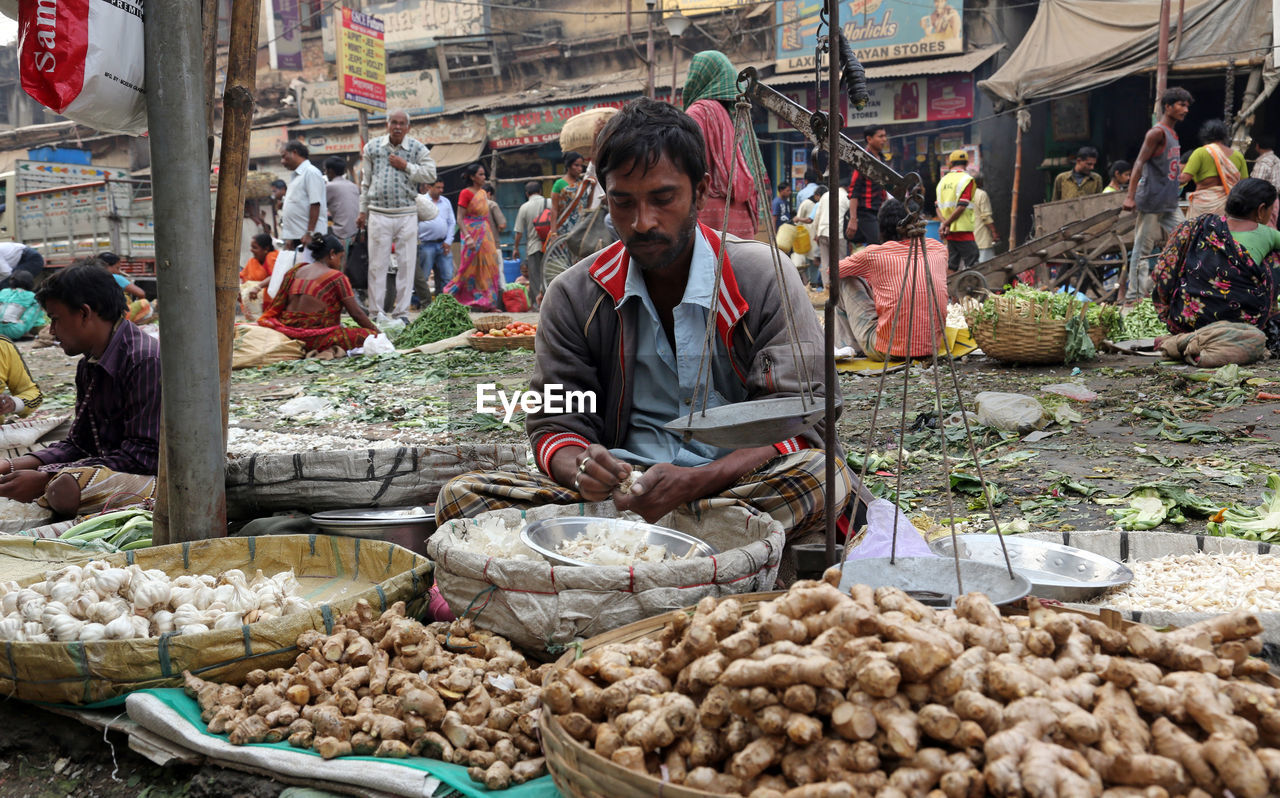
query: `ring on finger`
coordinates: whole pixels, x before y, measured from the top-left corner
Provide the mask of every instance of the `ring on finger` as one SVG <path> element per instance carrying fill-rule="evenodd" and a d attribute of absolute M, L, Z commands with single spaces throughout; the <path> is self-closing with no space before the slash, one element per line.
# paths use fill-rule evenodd
<path fill-rule="evenodd" d="M 576 491 L 581 492 L 580 482 L 581 478 L 581 474 L 574 477 L 574 487 Z"/>
<path fill-rule="evenodd" d="M 579 473 L 585 473 L 587 466 L 592 460 L 590 457 L 584 457 L 584 459 L 579 463 L 578 470 Z"/>

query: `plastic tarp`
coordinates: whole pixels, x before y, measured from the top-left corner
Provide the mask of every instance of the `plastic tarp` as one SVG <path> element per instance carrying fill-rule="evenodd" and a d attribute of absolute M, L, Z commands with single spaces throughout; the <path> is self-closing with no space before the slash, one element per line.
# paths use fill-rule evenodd
<path fill-rule="evenodd" d="M 1034 22 L 1013 54 L 991 78 L 977 84 L 994 99 L 1016 105 L 1035 100 L 1072 95 L 1157 66 L 1160 0 L 1041 0 Z M 1234 57 L 1237 63 L 1263 59 L 1271 47 L 1272 31 L 1271 0 L 1186 0 L 1180 42 L 1176 32 L 1178 10 L 1176 2 L 1171 12 L 1170 63 L 1174 68 L 1221 63 Z"/>

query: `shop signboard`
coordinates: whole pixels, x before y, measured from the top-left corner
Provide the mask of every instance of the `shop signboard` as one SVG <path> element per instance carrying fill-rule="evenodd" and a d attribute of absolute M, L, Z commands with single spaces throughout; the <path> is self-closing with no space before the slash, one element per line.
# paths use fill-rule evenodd
<path fill-rule="evenodd" d="M 343 6 L 334 13 L 338 15 L 338 81 L 342 104 L 369 111 L 385 111 L 387 107 L 386 58 L 383 42 L 384 25 L 382 19 Z"/>
<path fill-rule="evenodd" d="M 862 110 L 850 109 L 845 98 L 841 97 L 841 112 L 846 120 L 846 133 L 856 139 L 859 128 L 871 124 L 892 125 L 936 121 L 969 119 L 973 117 L 974 91 L 972 74 L 957 74 L 922 76 L 891 80 L 874 80 L 868 82 L 869 101 Z M 811 87 L 788 93 L 792 98 L 811 109 L 816 107 L 817 99 L 815 91 Z M 793 129 L 775 115 L 769 114 L 768 127 L 770 133 Z"/>
<path fill-rule="evenodd" d="M 593 101 L 580 104 L 557 105 L 485 115 L 488 136 L 491 148 L 500 149 L 533 144 L 540 144 L 557 139 L 564 124 L 568 119 L 588 109 L 606 107 L 621 108 L 629 100 L 623 99 Z"/>
<path fill-rule="evenodd" d="M 271 12 L 267 16 L 268 55 L 271 68 L 282 70 L 303 70 L 300 0 L 271 0 Z"/>
<path fill-rule="evenodd" d="M 387 52 L 393 53 L 420 50 L 435 46 L 437 38 L 444 36 L 485 38 L 489 35 L 488 4 L 480 2 L 452 2 L 448 0 L 394 0 L 390 2 L 368 3 L 364 9 L 366 13 L 376 16 L 384 21 L 384 41 Z M 323 21 L 322 42 L 325 60 L 332 61 L 336 58 L 334 27 L 331 20 L 327 18 Z"/>
<path fill-rule="evenodd" d="M 386 107 L 403 109 L 412 116 L 416 115 L 443 112 L 444 106 L 439 72 L 436 68 L 418 71 L 386 74 Z M 297 90 L 297 105 L 301 123 L 352 121 L 359 117 L 356 109 L 343 103 L 338 81 L 325 81 L 301 85 Z"/>
<path fill-rule="evenodd" d="M 275 126 L 273 127 L 253 129 L 250 131 L 249 146 L 249 159 L 260 159 L 278 156 L 287 139 L 287 130 L 285 126 Z"/>
<path fill-rule="evenodd" d="M 863 64 L 894 60 L 915 59 L 963 52 L 963 0 L 841 0 L 839 16 L 844 35 Z M 788 72 L 813 69 L 821 10 L 825 0 L 779 0 L 776 6 L 776 30 L 777 72 Z"/>
<path fill-rule="evenodd" d="M 443 143 L 483 141 L 486 135 L 486 121 L 480 114 L 435 119 L 424 122 L 414 121 L 411 125 L 410 135 L 431 146 Z M 359 152 L 361 147 L 358 131 L 353 123 L 345 125 L 318 129 L 314 127 L 292 130 L 293 137 L 303 140 L 307 145 L 313 157 L 335 154 L 349 154 Z"/>

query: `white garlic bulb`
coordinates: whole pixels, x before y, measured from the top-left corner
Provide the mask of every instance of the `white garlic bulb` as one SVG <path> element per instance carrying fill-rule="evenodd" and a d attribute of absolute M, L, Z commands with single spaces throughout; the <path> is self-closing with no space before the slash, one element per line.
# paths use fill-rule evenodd
<path fill-rule="evenodd" d="M 42 634 L 45 632 L 44 625 L 38 621 L 29 621 L 23 623 L 22 628 L 24 635 L 28 638 L 34 635 Z"/>
<path fill-rule="evenodd" d="M 160 606 L 167 606 L 171 597 L 171 591 L 168 584 L 159 580 L 155 580 L 145 577 L 134 579 L 132 596 L 134 607 L 138 610 L 148 610 Z"/>
<path fill-rule="evenodd" d="M 62 617 L 71 617 L 70 613 L 67 607 L 61 603 L 55 601 L 46 604 L 40 616 L 40 621 L 44 626 L 49 627 L 55 619 Z"/>
<path fill-rule="evenodd" d="M 80 632 L 86 624 L 68 614 L 64 614 L 44 624 L 49 634 L 54 640 L 63 641 L 71 641 L 79 639 Z"/>
<path fill-rule="evenodd" d="M 167 610 L 162 609 L 154 612 L 151 616 L 151 628 L 155 635 L 160 635 L 174 631 L 173 613 Z"/>
<path fill-rule="evenodd" d="M 83 569 L 76 565 L 69 565 L 53 573 L 49 578 L 56 582 L 72 582 L 78 584 L 82 581 Z"/>
<path fill-rule="evenodd" d="M 207 574 L 201 574 L 196 577 L 200 584 L 211 588 L 217 585 L 218 582 L 217 577 Z"/>
<path fill-rule="evenodd" d="M 203 612 L 191 604 L 182 604 L 175 608 L 172 615 L 172 620 L 175 627 L 180 628 L 195 623 L 199 623 Z"/>
<path fill-rule="evenodd" d="M 45 633 L 38 633 L 33 635 L 28 635 L 26 638 L 26 642 L 39 643 L 47 643 L 52 641 L 49 635 Z"/>
<path fill-rule="evenodd" d="M 67 604 L 81 594 L 81 590 L 80 586 L 77 582 L 67 581 L 62 581 L 54 584 L 50 591 L 49 596 L 51 600 Z"/>
<path fill-rule="evenodd" d="M 88 609 L 86 614 L 87 620 L 99 623 L 106 624 L 111 622 L 124 614 L 124 609 L 118 604 L 109 600 L 104 600 L 93 603 Z"/>
<path fill-rule="evenodd" d="M 17 611 L 18 603 L 19 591 L 9 591 L 0 596 L 0 614 L 8 615 Z"/>
<path fill-rule="evenodd" d="M 281 604 L 281 615 L 289 615 L 301 612 L 308 612 L 311 608 L 311 604 L 306 600 L 297 596 L 287 596 Z"/>
<path fill-rule="evenodd" d="M 186 574 L 173 578 L 172 583 L 173 588 L 180 588 L 184 589 L 198 586 L 200 583 L 195 575 Z"/>
<path fill-rule="evenodd" d="M 179 633 L 184 635 L 189 634 L 196 634 L 210 631 L 206 625 L 197 623 L 184 626 L 180 628 Z"/>
<path fill-rule="evenodd" d="M 233 602 L 236 595 L 236 587 L 230 584 L 223 584 L 213 590 L 213 598 L 206 607 L 216 603 L 221 603 L 225 608 L 234 609 Z"/>
<path fill-rule="evenodd" d="M 242 570 L 238 569 L 230 569 L 220 574 L 220 581 L 224 584 L 234 584 L 238 583 L 247 585 L 246 576 Z"/>
<path fill-rule="evenodd" d="M 73 616 L 82 620 L 88 620 L 88 615 L 89 609 L 96 601 L 93 594 L 84 593 L 77 596 L 66 605 L 69 611 Z"/>
<path fill-rule="evenodd" d="M 109 568 L 98 573 L 94 577 L 95 589 L 103 596 L 119 592 L 124 587 L 128 584 L 130 575 L 126 570 L 117 568 Z"/>
<path fill-rule="evenodd" d="M 235 612 L 226 612 L 216 619 L 212 628 L 218 630 L 239 629 L 243 622 L 242 614 Z"/>
<path fill-rule="evenodd" d="M 211 603 L 215 600 L 215 594 L 214 589 L 205 585 L 203 585 L 194 591 L 190 601 L 197 609 L 207 609 Z"/>
<path fill-rule="evenodd" d="M 41 581 L 32 584 L 28 587 L 35 592 L 47 598 L 49 594 L 52 584 L 47 581 Z"/>
<path fill-rule="evenodd" d="M 26 602 L 19 602 L 19 611 L 25 621 L 39 621 L 46 603 L 43 597 L 38 596 Z"/>
<path fill-rule="evenodd" d="M 85 642 L 91 642 L 103 640 L 105 637 L 105 628 L 102 624 L 90 622 L 85 624 L 80 630 L 78 639 Z"/>
<path fill-rule="evenodd" d="M 127 615 L 120 615 L 106 624 L 104 634 L 107 639 L 118 640 L 130 639 L 136 635 L 132 621 L 133 616 Z"/>
<path fill-rule="evenodd" d="M 9 641 L 18 640 L 23 631 L 23 622 L 18 618 L 8 617 L 0 621 L 0 640 Z"/>
<path fill-rule="evenodd" d="M 15 592 L 19 590 L 20 588 L 16 581 L 10 580 L 0 581 L 0 593 Z"/>
<path fill-rule="evenodd" d="M 146 638 L 150 636 L 150 624 L 149 619 L 136 615 L 127 616 L 132 624 L 133 630 L 133 638 Z"/>

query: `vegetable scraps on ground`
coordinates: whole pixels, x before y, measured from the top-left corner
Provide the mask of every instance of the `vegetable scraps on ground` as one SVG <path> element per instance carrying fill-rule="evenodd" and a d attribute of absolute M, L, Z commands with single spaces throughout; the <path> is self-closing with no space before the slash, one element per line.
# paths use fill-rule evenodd
<path fill-rule="evenodd" d="M 378 615 L 361 599 L 334 627 L 330 636 L 310 629 L 296 640 L 300 653 L 292 667 L 250 671 L 243 686 L 207 682 L 184 671 L 186 690 L 197 699 L 211 734 L 228 734 L 233 745 L 287 741 L 293 747 L 313 749 L 326 759 L 346 754 L 398 758 L 418 755 L 468 766 L 471 778 L 491 789 L 503 789 L 545 774 L 537 728 L 542 676 L 550 666 L 534 670 L 506 639 L 474 628 L 469 621 L 425 625 L 404 616 L 404 601 Z"/>
<path fill-rule="evenodd" d="M 674 611 L 655 637 L 600 645 L 548 677 L 543 686 L 544 727 L 553 722 L 597 754 L 624 768 L 688 788 L 763 798 L 874 795 L 1104 796 L 1122 796 L 1232 794 L 1240 798 L 1263 798 L 1280 790 L 1280 748 L 1276 748 L 1279 692 L 1267 683 L 1258 616 L 1237 610 L 1166 634 L 1137 623 L 1120 631 L 1086 615 L 1054 611 L 1031 598 L 1027 617 L 1005 617 L 983 594 L 958 596 L 954 610 L 933 610 L 896 588 L 854 586 L 849 594 L 826 582 L 798 582 L 784 595 L 748 611 L 738 599 L 705 598 L 692 613 Z"/>
<path fill-rule="evenodd" d="M 1267 542 L 1271 542 L 1280 538 L 1280 473 L 1269 472 L 1266 479 L 1266 489 L 1263 494 L 1263 500 L 1261 506 L 1246 506 L 1240 503 L 1232 504 L 1211 516 L 1207 528 L 1211 535 L 1236 537 Z"/>
<path fill-rule="evenodd" d="M 451 295 L 444 294 L 436 297 L 418 317 L 401 331 L 395 341 L 397 348 L 408 349 L 452 337 L 472 329 L 473 325 L 469 311 Z"/>
<path fill-rule="evenodd" d="M 1126 530 L 1150 530 L 1167 521 L 1176 524 L 1186 523 L 1186 513 L 1201 517 L 1211 516 L 1220 509 L 1215 503 L 1197 496 L 1183 486 L 1166 482 L 1158 482 L 1136 488 L 1127 494 L 1129 501 L 1128 506 L 1107 511 L 1116 520 L 1119 527 Z M 1119 503 L 1120 499 L 1098 500 L 1099 504 Z"/>

